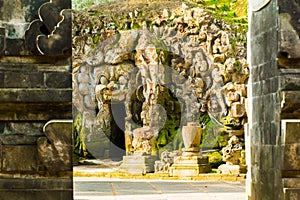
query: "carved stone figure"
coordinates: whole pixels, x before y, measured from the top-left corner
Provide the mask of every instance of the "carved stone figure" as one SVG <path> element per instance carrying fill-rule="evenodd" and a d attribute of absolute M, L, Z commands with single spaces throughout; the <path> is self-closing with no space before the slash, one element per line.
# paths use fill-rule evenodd
<path fill-rule="evenodd" d="M 148 126 L 142 126 L 144 127 L 134 129 L 133 132 L 133 138 L 132 143 L 133 149 L 135 154 L 141 155 L 146 154 L 151 154 L 152 152 L 152 145 L 151 140 L 153 137 L 157 137 L 157 133 L 154 132 L 153 128 L 152 128 Z"/>
<path fill-rule="evenodd" d="M 218 173 L 229 174 L 238 174 L 239 172 L 240 167 L 239 166 L 239 159 L 241 155 L 242 147 L 237 136 L 233 136 L 229 139 L 228 144 L 228 145 L 222 149 L 223 156 L 222 157 L 226 164 L 224 164 L 220 165 L 217 171 Z"/>
<path fill-rule="evenodd" d="M 168 173 L 170 172 L 170 168 L 174 162 L 175 157 L 179 156 L 182 154 L 177 150 L 172 152 L 167 151 L 163 151 L 161 154 L 160 158 L 162 158 L 158 161 L 155 161 L 155 167 L 154 165 L 155 171 L 155 173 Z"/>
<path fill-rule="evenodd" d="M 222 149 L 223 157 L 223 161 L 224 161 L 229 165 L 234 165 L 238 164 L 238 159 L 239 159 L 242 148 L 241 143 L 240 145 L 239 140 L 237 136 L 233 136 L 229 139 L 228 144 L 228 145 Z"/>

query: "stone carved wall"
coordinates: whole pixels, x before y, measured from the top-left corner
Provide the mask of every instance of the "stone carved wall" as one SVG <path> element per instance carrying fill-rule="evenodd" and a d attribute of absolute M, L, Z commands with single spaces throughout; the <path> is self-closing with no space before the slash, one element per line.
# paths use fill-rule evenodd
<path fill-rule="evenodd" d="M 156 122 L 167 120 L 171 116 L 167 111 L 176 112 L 180 115 L 180 119 L 176 119 L 175 129 L 189 121 L 198 121 L 201 112 L 207 112 L 218 121 L 237 130 L 242 130 L 243 125 L 246 121 L 245 100 L 247 98 L 246 85 L 249 74 L 246 58 L 246 51 L 241 39 L 246 37 L 233 31 L 236 27 L 231 26 L 222 21 L 216 20 L 204 11 L 198 8 L 191 8 L 180 6 L 175 9 L 165 10 L 149 22 L 143 21 L 140 30 L 119 30 L 115 26 L 110 28 L 105 15 L 98 21 L 92 17 L 82 15 L 74 12 L 74 65 L 74 104 L 76 108 L 83 116 L 83 125 L 90 129 L 97 124 L 105 130 L 111 130 L 109 122 L 113 117 L 110 109 L 114 108 L 114 102 L 123 102 L 125 95 L 126 121 L 124 130 L 126 138 L 127 151 L 134 151 L 131 144 L 135 138 L 135 130 L 141 127 L 151 131 L 149 138 L 159 140 L 160 133 L 163 131 Z M 171 101 L 171 105 L 164 105 L 160 100 L 166 90 L 178 100 Z M 154 105 L 163 105 L 167 117 L 158 116 L 159 106 L 154 109 Z M 78 17 L 93 25 L 98 22 L 99 26 L 88 27 L 76 21 Z M 92 42 L 99 33 L 100 41 L 98 46 Z M 103 23 L 108 25 L 102 29 L 98 27 Z M 129 70 L 119 73 L 121 67 Z M 140 145 L 144 140 L 147 134 L 141 137 Z M 134 26 L 131 21 L 129 26 Z M 138 13 L 134 18 L 138 19 Z M 149 148 L 145 152 L 150 153 Z M 102 74 L 97 73 L 98 69 Z"/>
<path fill-rule="evenodd" d="M 73 195 L 72 164 L 72 121 L 51 121 L 55 119 L 72 119 L 71 57 L 71 22 L 70 1 L 22 0 L 16 0 L 10 1 L 0 0 L 0 114 L 0 199 L 72 199 Z"/>

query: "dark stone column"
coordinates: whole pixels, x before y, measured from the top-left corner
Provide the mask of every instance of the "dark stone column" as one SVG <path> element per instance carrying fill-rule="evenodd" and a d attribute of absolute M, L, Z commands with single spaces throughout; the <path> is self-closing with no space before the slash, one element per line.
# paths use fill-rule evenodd
<path fill-rule="evenodd" d="M 287 154 L 288 147 L 286 146 L 283 131 L 281 128 L 281 123 L 283 119 L 288 119 L 299 118 L 298 112 L 300 108 L 299 103 L 300 78 L 299 51 L 299 17 L 299 4 L 294 1 L 289 2 L 281 0 L 261 1 L 265 3 L 256 4 L 257 1 L 251 0 L 248 5 L 257 5 L 257 7 L 250 6 L 249 12 L 248 58 L 250 66 L 250 76 L 248 92 L 249 98 L 249 122 L 246 137 L 248 147 L 247 160 L 249 168 L 247 179 L 247 191 L 248 199 L 257 200 L 292 199 L 292 194 L 286 189 L 291 186 L 291 181 L 286 180 L 287 173 L 285 169 L 287 159 L 286 156 L 290 154 L 296 156 L 297 151 L 291 151 Z M 293 143 L 298 143 L 295 139 Z M 295 172 L 300 169 L 294 169 Z"/>

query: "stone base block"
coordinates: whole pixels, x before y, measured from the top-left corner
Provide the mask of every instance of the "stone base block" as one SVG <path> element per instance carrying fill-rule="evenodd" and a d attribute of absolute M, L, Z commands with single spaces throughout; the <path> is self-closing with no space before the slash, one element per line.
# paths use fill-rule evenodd
<path fill-rule="evenodd" d="M 190 177 L 194 176 L 198 176 L 198 174 L 203 173 L 207 173 L 211 171 L 211 168 L 208 162 L 208 157 L 204 156 L 192 156 L 190 157 L 180 156 L 176 158 L 175 157 L 175 161 L 173 165 L 171 166 L 170 171 L 170 176 Z"/>
<path fill-rule="evenodd" d="M 223 164 L 219 166 L 217 170 L 217 173 L 222 174 L 239 174 L 240 172 L 240 166 L 238 165 L 233 165 Z"/>
<path fill-rule="evenodd" d="M 283 179 L 284 195 L 284 200 L 296 200 L 300 199 L 300 178 L 285 178 Z"/>
<path fill-rule="evenodd" d="M 154 172 L 154 164 L 157 156 L 134 155 L 132 156 L 123 156 L 123 162 L 119 168 L 119 169 L 120 172 L 124 172 L 130 174 L 145 174 L 150 172 Z"/>

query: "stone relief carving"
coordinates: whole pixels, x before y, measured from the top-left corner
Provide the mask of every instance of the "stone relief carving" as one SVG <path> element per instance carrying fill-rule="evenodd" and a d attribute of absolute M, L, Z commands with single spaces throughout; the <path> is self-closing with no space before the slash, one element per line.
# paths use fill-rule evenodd
<path fill-rule="evenodd" d="M 125 127 L 125 132 L 128 151 L 149 154 L 152 145 L 151 141 L 157 137 L 161 128 L 158 122 L 163 121 L 164 116 L 157 112 L 160 99 L 165 88 L 169 89 L 181 104 L 183 113 L 181 123 L 194 122 L 198 120 L 201 112 L 208 112 L 218 121 L 229 117 L 231 126 L 242 125 L 246 114 L 243 104 L 247 97 L 245 84 L 249 73 L 245 57 L 244 45 L 238 43 L 234 50 L 229 39 L 235 35 L 224 30 L 229 29 L 226 24 L 213 19 L 202 10 L 198 8 L 184 10 L 184 17 L 176 17 L 172 18 L 173 25 L 167 25 L 168 17 L 159 17 L 154 19 L 152 24 L 149 28 L 144 24 L 143 29 L 126 31 L 109 31 L 110 36 L 100 43 L 96 49 L 90 53 L 86 63 L 80 64 L 76 67 L 74 90 L 75 100 L 74 104 L 80 112 L 86 113 L 87 117 L 83 119 L 85 126 L 90 127 L 94 124 L 109 127 L 108 122 L 102 119 L 94 120 L 97 115 L 110 120 L 112 116 L 110 111 L 113 99 L 120 102 L 124 101 L 126 110 Z M 131 66 L 129 71 L 121 71 L 117 78 L 112 74 L 119 69 L 123 68 L 124 62 Z M 89 98 L 92 105 L 88 108 L 84 99 Z M 76 48 L 75 52 L 84 51 L 83 46 Z M 100 115 L 101 111 L 107 113 Z M 78 42 L 78 38 L 74 39 Z M 95 73 L 98 69 L 99 73 Z"/>

